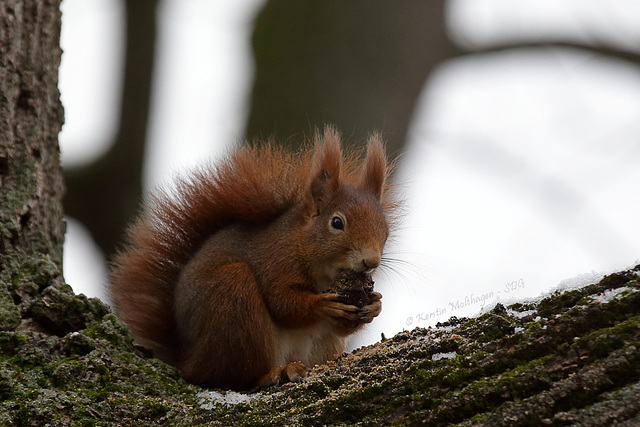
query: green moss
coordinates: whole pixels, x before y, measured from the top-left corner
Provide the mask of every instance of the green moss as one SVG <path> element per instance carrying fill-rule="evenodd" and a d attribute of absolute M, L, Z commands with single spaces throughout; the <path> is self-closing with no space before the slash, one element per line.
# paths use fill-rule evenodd
<path fill-rule="evenodd" d="M 73 295 L 66 286 L 49 286 L 24 281 L 35 273 L 27 270 L 24 274 L 15 276 L 15 287 L 9 292 L 20 292 L 22 302 L 28 307 L 21 312 L 33 325 L 46 326 L 43 333 L 37 326 L 36 332 L 0 332 L 0 421 L 3 425 L 12 423 L 66 425 L 73 419 L 74 425 L 93 425 L 98 420 L 144 420 L 162 423 L 161 418 L 168 416 L 170 409 L 182 408 L 173 417 L 194 411 L 196 388 L 184 383 L 175 370 L 156 360 L 146 360 L 134 349 L 131 335 L 127 328 L 113 316 L 102 302 L 80 295 Z M 32 263 L 40 273 L 47 263 Z M 43 285 L 45 291 L 37 293 Z"/>
<path fill-rule="evenodd" d="M 616 324 L 610 328 L 600 329 L 579 338 L 575 340 L 574 347 L 579 351 L 587 351 L 595 357 L 602 357 L 622 347 L 625 343 L 632 342 L 638 333 L 640 322 L 640 316 L 635 316 Z"/>
<path fill-rule="evenodd" d="M 597 284 L 601 287 L 605 289 L 615 289 L 623 286 L 627 284 L 631 278 L 628 273 L 624 272 L 622 273 L 614 273 L 606 276 Z"/>
<path fill-rule="evenodd" d="M 5 282 L 0 282 L 0 331 L 12 331 L 21 323 L 21 314 L 19 308 L 16 306 Z"/>
<path fill-rule="evenodd" d="M 472 336 L 480 342 L 486 342 L 493 341 L 514 333 L 515 326 L 509 318 L 505 316 L 489 313 L 480 317 L 478 321 L 483 326 L 478 329 L 478 333 Z"/>
<path fill-rule="evenodd" d="M 59 266 L 46 255 L 38 255 L 26 258 L 20 269 L 23 275 L 23 280 L 27 280 L 42 289 L 50 285 L 53 281 L 61 276 Z M 71 288 L 67 285 L 61 285 L 58 287 L 68 293 L 72 293 Z"/>
<path fill-rule="evenodd" d="M 562 293 L 557 292 L 550 297 L 544 299 L 539 303 L 538 312 L 540 316 L 547 317 L 556 313 L 561 313 L 566 308 L 570 308 L 577 304 L 584 295 L 582 291 L 576 290 L 572 291 Z"/>
<path fill-rule="evenodd" d="M 321 399 L 326 397 L 330 395 L 331 390 L 325 383 L 321 382 L 315 382 L 305 387 L 305 392 L 308 393 L 311 398 Z"/>
<path fill-rule="evenodd" d="M 534 303 L 529 303 L 517 302 L 508 306 L 507 308 L 517 312 L 522 312 L 536 310 L 537 308 L 536 304 Z"/>
<path fill-rule="evenodd" d="M 333 390 L 337 389 L 347 382 L 347 378 L 343 375 L 342 375 L 334 374 L 336 375 L 331 375 L 327 376 L 324 380 L 324 384 L 329 388 Z"/>
<path fill-rule="evenodd" d="M 88 337 L 105 340 L 115 346 L 129 349 L 133 349 L 133 336 L 125 324 L 118 319 L 112 314 L 106 314 L 99 322 L 97 321 L 90 322 L 84 332 Z"/>
<path fill-rule="evenodd" d="M 82 294 L 76 295 L 58 287 L 48 286 L 42 293 L 42 297 L 33 303 L 30 308 L 30 314 L 34 320 L 51 332 L 57 335 L 64 335 L 70 332 L 84 329 L 88 323 L 101 319 L 109 312 L 109 307 L 96 298 L 89 298 Z"/>
<path fill-rule="evenodd" d="M 333 399 L 323 402 L 321 410 L 322 415 L 314 420 L 317 423 L 327 425 L 335 425 L 345 423 L 353 423 L 358 421 L 363 418 L 371 412 L 370 406 L 364 403 L 380 395 L 385 387 L 385 383 L 381 383 L 359 388 L 355 388 L 349 391 L 345 390 Z"/>
<path fill-rule="evenodd" d="M 17 213 L 21 212 L 29 199 L 35 194 L 37 194 L 38 186 L 38 168 L 34 160 L 27 156 L 22 158 L 22 162 L 18 163 L 10 162 L 11 174 L 17 175 L 16 181 L 20 184 L 19 187 L 3 195 L 3 211 L 8 212 L 13 211 Z M 9 229 L 9 224 L 2 224 Z M 19 215 L 15 215 L 17 218 Z"/>

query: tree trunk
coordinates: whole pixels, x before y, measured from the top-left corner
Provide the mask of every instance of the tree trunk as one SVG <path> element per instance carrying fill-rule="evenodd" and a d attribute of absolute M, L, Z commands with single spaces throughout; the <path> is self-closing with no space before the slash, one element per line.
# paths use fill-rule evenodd
<path fill-rule="evenodd" d="M 460 51 L 449 39 L 445 29 L 444 0 L 431 1 L 413 0 L 400 3 L 381 0 L 302 2 L 270 0 L 256 19 L 253 40 L 256 70 L 247 135 L 249 139 L 272 136 L 291 145 L 299 143 L 304 135 L 327 123 L 335 124 L 354 143 L 359 142 L 373 130 L 384 131 L 389 153 L 397 154 L 401 151 L 416 101 L 430 71 L 441 62 L 458 55 Z"/>
<path fill-rule="evenodd" d="M 62 199 L 64 188 L 59 159 L 58 135 L 63 122 L 63 112 L 58 89 L 58 68 L 62 52 L 59 46 L 60 18 L 59 0 L 37 1 L 4 0 L 0 9 L 0 300 L 6 300 L 8 284 L 17 284 L 28 274 L 39 284 L 62 283 L 62 248 L 65 228 L 63 220 Z M 2 318 L 11 324 L 18 320 L 11 316 Z"/>

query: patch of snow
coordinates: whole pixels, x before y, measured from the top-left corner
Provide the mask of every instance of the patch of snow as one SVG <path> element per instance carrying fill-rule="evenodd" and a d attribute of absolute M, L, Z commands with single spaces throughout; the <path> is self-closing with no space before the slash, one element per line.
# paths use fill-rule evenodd
<path fill-rule="evenodd" d="M 453 351 L 453 352 L 440 353 L 436 353 L 432 355 L 432 361 L 437 361 L 443 359 L 450 359 L 454 358 L 458 356 L 457 352 Z"/>
<path fill-rule="evenodd" d="M 250 401 L 251 400 L 260 398 L 263 399 L 267 397 L 261 393 L 249 394 L 244 394 L 232 391 L 205 391 L 197 394 L 201 408 L 207 410 L 212 410 L 218 405 L 223 405 L 228 407 L 234 405 Z"/>
<path fill-rule="evenodd" d="M 553 289 L 552 288 L 551 293 L 558 291 L 569 291 L 581 288 L 598 282 L 608 274 L 613 272 L 606 273 L 591 271 L 590 273 L 586 273 L 578 275 L 574 277 L 563 280 Z M 549 295 L 549 294 L 543 296 L 543 298 Z"/>
<path fill-rule="evenodd" d="M 524 328 L 520 327 L 515 327 L 514 329 L 514 333 L 518 333 L 524 331 Z"/>
<path fill-rule="evenodd" d="M 518 311 L 510 309 L 507 309 L 507 313 L 512 316 L 518 318 L 523 318 L 536 313 L 536 311 L 534 310 Z"/>
<path fill-rule="evenodd" d="M 636 292 L 636 289 L 631 288 L 626 286 L 620 288 L 607 290 L 603 293 L 596 295 L 592 295 L 591 298 L 595 301 L 601 303 L 607 303 L 614 299 L 618 299 L 619 295 L 626 291 Z"/>

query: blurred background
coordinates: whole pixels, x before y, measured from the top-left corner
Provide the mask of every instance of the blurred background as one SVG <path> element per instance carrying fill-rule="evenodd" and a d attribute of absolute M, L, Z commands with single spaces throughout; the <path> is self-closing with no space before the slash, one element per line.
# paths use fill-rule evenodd
<path fill-rule="evenodd" d="M 383 314 L 352 342 L 352 346 L 371 343 L 404 329 L 430 326 L 454 316 L 476 315 L 496 303 L 535 298 L 562 283 L 566 286 L 591 283 L 605 273 L 638 264 L 640 252 L 640 3 L 633 0 L 510 1 L 506 0 L 409 0 L 398 2 L 368 0 L 308 2 L 276 0 L 63 0 L 61 91 L 67 119 L 59 139 L 68 190 L 65 206 L 69 228 L 65 245 L 65 277 L 76 292 L 105 299 L 106 265 L 145 192 L 171 181 L 172 176 L 211 159 L 243 140 L 275 135 L 284 143 L 295 146 L 325 122 L 337 125 L 349 145 L 359 145 L 371 129 L 383 131 L 390 155 L 401 157 L 394 178 L 405 201 L 406 213 L 388 248 L 389 265 L 377 272 L 376 287 L 384 295 Z"/>

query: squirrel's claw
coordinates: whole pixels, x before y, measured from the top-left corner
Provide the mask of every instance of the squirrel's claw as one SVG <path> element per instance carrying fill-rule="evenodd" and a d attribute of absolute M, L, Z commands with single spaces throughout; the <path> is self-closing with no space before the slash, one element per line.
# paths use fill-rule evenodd
<path fill-rule="evenodd" d="M 308 369 L 303 363 L 299 362 L 290 362 L 282 368 L 281 379 L 285 382 L 300 382 L 306 377 L 308 373 Z"/>
<path fill-rule="evenodd" d="M 375 317 L 376 317 L 381 313 L 381 309 L 382 305 L 380 300 L 381 296 L 379 293 L 374 293 L 379 296 L 376 300 L 372 301 L 368 306 L 363 307 L 363 311 L 361 316 L 361 320 L 365 323 L 371 323 Z"/>
<path fill-rule="evenodd" d="M 338 294 L 329 293 L 323 294 L 324 298 L 324 312 L 330 319 L 339 325 L 351 329 L 356 328 L 365 323 L 370 323 L 374 318 L 380 314 L 381 310 L 381 294 L 374 291 L 371 295 L 372 302 L 367 306 L 360 308 L 354 305 L 345 304 L 337 301 L 339 298 Z"/>

